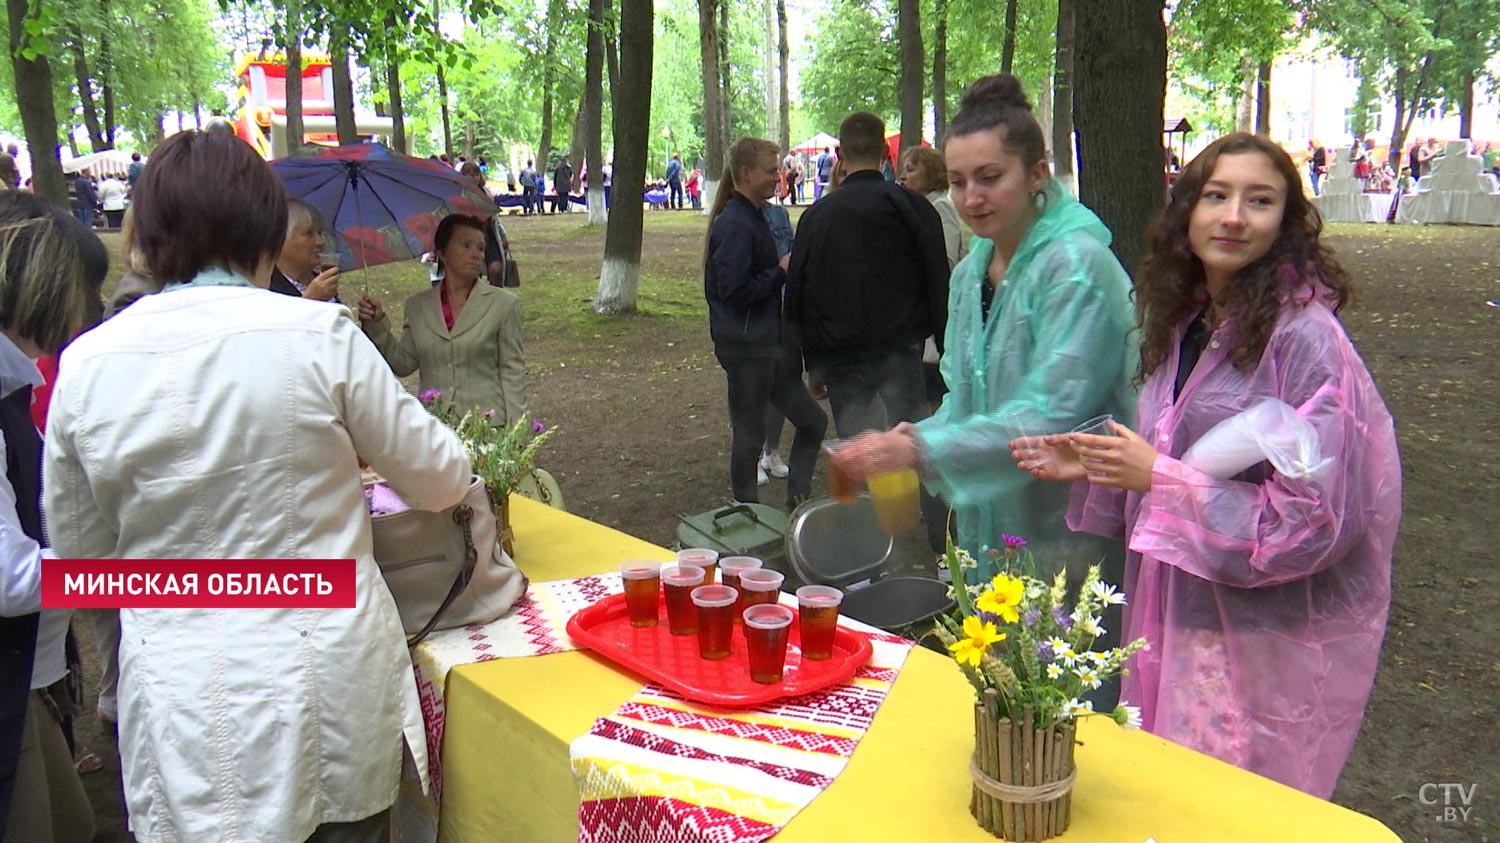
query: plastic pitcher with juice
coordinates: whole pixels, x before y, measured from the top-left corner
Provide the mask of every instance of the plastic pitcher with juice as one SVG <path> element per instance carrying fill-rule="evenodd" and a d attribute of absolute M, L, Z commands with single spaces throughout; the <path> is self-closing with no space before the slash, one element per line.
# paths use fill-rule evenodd
<path fill-rule="evenodd" d="M 878 521 L 885 532 L 893 536 L 902 535 L 915 527 L 920 518 L 920 482 L 917 472 L 910 467 L 871 475 L 866 479 Z"/>

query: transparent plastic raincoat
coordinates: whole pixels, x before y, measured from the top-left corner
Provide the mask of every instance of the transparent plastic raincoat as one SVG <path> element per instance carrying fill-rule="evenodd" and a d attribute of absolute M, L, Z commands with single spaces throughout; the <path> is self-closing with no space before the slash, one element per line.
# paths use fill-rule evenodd
<path fill-rule="evenodd" d="M 1075 482 L 1069 524 L 1080 530 L 1127 537 L 1125 640 L 1146 636 L 1151 649 L 1136 655 L 1122 686 L 1122 699 L 1141 706 L 1145 730 L 1325 799 L 1330 797 L 1356 737 L 1375 675 L 1390 602 L 1391 561 L 1401 508 L 1401 474 L 1392 420 L 1365 366 L 1332 311 L 1314 296 L 1314 284 L 1297 279 L 1259 364 L 1252 373 L 1238 371 L 1227 358 L 1232 320 L 1217 328 L 1175 402 L 1172 394 L 1184 324 L 1178 327 L 1173 355 L 1147 380 L 1139 400 L 1140 434 L 1158 450 L 1151 492 L 1142 494 Z M 1194 443 L 1221 422 L 1269 398 L 1286 402 L 1314 430 L 1325 466 L 1302 477 L 1287 476 L 1264 461 L 1226 480 L 1210 476 L 1179 459 Z"/>
<path fill-rule="evenodd" d="M 992 577 L 995 568 L 981 550 L 998 543 L 1003 533 L 1027 538 L 1046 577 L 1065 566 L 1078 579 L 1087 564 L 1123 560 L 1122 544 L 1072 533 L 1067 527 L 1068 487 L 1037 480 L 1015 467 L 1008 442 L 1019 435 L 1064 432 L 1098 414 L 1109 413 L 1128 425 L 1134 417 L 1135 393 L 1130 384 L 1139 354 L 1130 336 L 1133 323 L 1129 278 L 1108 247 L 1112 236 L 1099 219 L 1052 179 L 1045 188 L 1046 208 L 1028 231 L 1010 263 L 985 321 L 981 308 L 981 290 L 994 249 L 992 241 L 975 237 L 970 254 L 955 268 L 950 285 L 948 319 L 940 368 L 950 390 L 935 415 L 917 424 L 929 488 L 954 506 L 959 544 L 980 559 L 979 578 Z"/>

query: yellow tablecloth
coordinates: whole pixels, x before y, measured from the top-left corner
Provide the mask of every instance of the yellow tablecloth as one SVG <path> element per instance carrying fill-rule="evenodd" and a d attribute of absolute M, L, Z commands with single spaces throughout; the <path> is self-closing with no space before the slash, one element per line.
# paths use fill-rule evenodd
<path fill-rule="evenodd" d="M 578 792 L 569 765 L 569 744 L 641 688 L 645 680 L 585 651 L 529 657 L 455 667 L 448 678 L 441 843 L 563 843 L 577 839 Z M 1071 829 L 1060 840 L 1084 843 L 1201 843 L 1328 841 L 1367 843 L 1400 840 L 1379 822 L 1141 732 L 1126 732 L 1103 718 L 1087 718 L 1081 725 Z M 774 838 L 779 843 L 803 841 L 993 841 L 969 816 L 968 757 L 972 750 L 972 691 L 950 660 L 917 647 L 844 773 Z M 629 558 L 671 559 L 671 552 L 586 520 L 518 499 L 511 506 L 518 562 L 534 581 L 598 574 Z"/>

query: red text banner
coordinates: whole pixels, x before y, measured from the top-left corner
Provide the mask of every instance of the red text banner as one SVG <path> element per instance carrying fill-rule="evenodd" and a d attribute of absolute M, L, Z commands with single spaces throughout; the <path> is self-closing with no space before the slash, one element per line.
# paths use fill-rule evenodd
<path fill-rule="evenodd" d="M 98 560 L 44 559 L 42 565 L 42 607 L 52 608 L 355 608 L 355 560 Z"/>

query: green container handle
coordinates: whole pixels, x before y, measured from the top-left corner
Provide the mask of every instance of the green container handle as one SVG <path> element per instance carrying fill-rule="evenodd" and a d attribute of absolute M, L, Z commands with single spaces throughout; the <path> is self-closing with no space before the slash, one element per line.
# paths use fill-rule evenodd
<path fill-rule="evenodd" d="M 723 530 L 720 520 L 736 514 L 742 514 L 747 516 L 753 523 L 760 524 L 759 518 L 751 507 L 745 504 L 737 504 L 719 511 L 712 516 L 715 532 L 722 532 Z"/>

